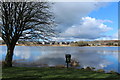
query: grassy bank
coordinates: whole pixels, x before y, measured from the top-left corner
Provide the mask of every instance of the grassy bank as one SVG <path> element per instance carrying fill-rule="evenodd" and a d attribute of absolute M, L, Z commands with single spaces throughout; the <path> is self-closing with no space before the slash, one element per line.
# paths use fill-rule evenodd
<path fill-rule="evenodd" d="M 35 68 L 31 67 L 33 68 L 29 67 L 30 68 L 26 67 L 14 67 L 10 68 L 5 68 L 1 69 L 3 70 L 2 78 L 3 77 L 2 79 L 5 80 L 38 80 L 45 79 L 49 79 L 53 80 L 53 78 L 57 78 L 54 80 L 58 79 L 63 80 L 65 80 L 69 78 L 74 79 L 72 78 L 76 79 L 75 78 L 77 79 L 80 78 L 84 79 L 89 78 L 95 78 L 93 79 L 89 79 L 87 80 L 92 80 L 96 79 L 94 80 L 101 78 L 107 78 L 113 80 L 119 80 L 116 78 L 120 78 L 120 75 L 116 74 L 109 74 L 103 73 L 92 71 L 82 69 L 78 69 L 70 68 L 69 69 L 63 68 Z M 116 79 L 113 79 L 114 78 Z"/>

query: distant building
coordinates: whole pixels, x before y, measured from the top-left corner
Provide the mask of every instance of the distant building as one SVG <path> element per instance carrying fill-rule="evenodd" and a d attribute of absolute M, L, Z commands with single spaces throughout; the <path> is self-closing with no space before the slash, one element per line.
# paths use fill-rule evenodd
<path fill-rule="evenodd" d="M 59 45 L 62 45 L 62 42 L 59 42 Z"/>
<path fill-rule="evenodd" d="M 43 45 L 45 45 L 45 42 L 42 42 Z"/>
<path fill-rule="evenodd" d="M 54 43 L 52 42 L 48 43 L 51 45 Z"/>
<path fill-rule="evenodd" d="M 113 43 L 113 45 L 118 46 L 118 42 L 114 42 L 116 43 Z"/>

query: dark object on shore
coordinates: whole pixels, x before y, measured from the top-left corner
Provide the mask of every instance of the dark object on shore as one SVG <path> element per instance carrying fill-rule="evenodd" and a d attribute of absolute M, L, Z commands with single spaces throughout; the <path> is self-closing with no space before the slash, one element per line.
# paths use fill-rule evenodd
<path fill-rule="evenodd" d="M 71 61 L 71 54 L 66 54 L 65 56 L 67 65 L 67 69 L 68 67 L 68 65 Z"/>

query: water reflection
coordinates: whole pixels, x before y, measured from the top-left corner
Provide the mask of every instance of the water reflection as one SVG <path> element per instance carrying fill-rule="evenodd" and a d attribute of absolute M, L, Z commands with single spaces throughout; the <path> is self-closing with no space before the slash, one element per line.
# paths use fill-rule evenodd
<path fill-rule="evenodd" d="M 118 72 L 118 48 L 116 47 L 45 47 L 47 46 L 42 47 L 38 47 L 30 46 L 32 47 L 20 46 L 16 46 L 14 54 L 15 54 L 14 56 L 14 60 L 19 59 L 24 59 L 26 60 L 17 61 L 21 63 L 23 62 L 27 64 L 31 63 L 37 66 L 39 66 L 41 64 L 48 64 L 49 66 L 60 65 L 60 64 L 65 65 L 65 54 L 69 54 L 68 53 L 72 55 L 72 59 L 74 59 L 78 61 L 79 61 L 81 67 L 88 67 L 86 66 L 95 67 L 97 69 L 113 70 Z M 2 59 L 4 59 L 6 51 L 6 47 L 4 45 L 2 48 L 2 52 L 0 52 L 0 53 L 4 53 L 1 55 L 3 55 Z M 32 66 L 31 64 L 28 66 Z"/>

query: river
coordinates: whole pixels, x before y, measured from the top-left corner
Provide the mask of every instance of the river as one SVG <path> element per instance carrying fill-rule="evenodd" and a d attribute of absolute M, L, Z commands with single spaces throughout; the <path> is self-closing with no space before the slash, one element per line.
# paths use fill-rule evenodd
<path fill-rule="evenodd" d="M 22 64 L 21 66 L 25 66 L 25 62 L 26 63 L 31 65 L 28 66 L 36 65 L 37 66 L 40 64 L 46 64 L 50 66 L 59 65 L 66 65 L 65 60 L 65 54 L 71 54 L 72 58 L 73 59 L 77 60 L 79 63 L 81 67 L 88 67 L 86 66 L 95 67 L 97 69 L 103 69 L 107 71 L 108 71 L 112 70 L 120 73 L 119 65 L 120 63 L 120 59 L 117 58 L 120 57 L 119 51 L 120 52 L 118 47 L 59 47 L 61 46 L 57 47 L 43 46 L 16 46 L 15 49 L 13 59 L 16 60 L 17 63 L 24 63 L 24 65 Z M 0 60 L 4 60 L 5 59 L 6 51 L 6 46 L 0 46 L 0 54 L 2 54 L 2 58 L 1 56 Z M 17 64 L 14 64 L 14 66 L 17 66 Z M 31 64 L 29 63 L 33 63 Z"/>

